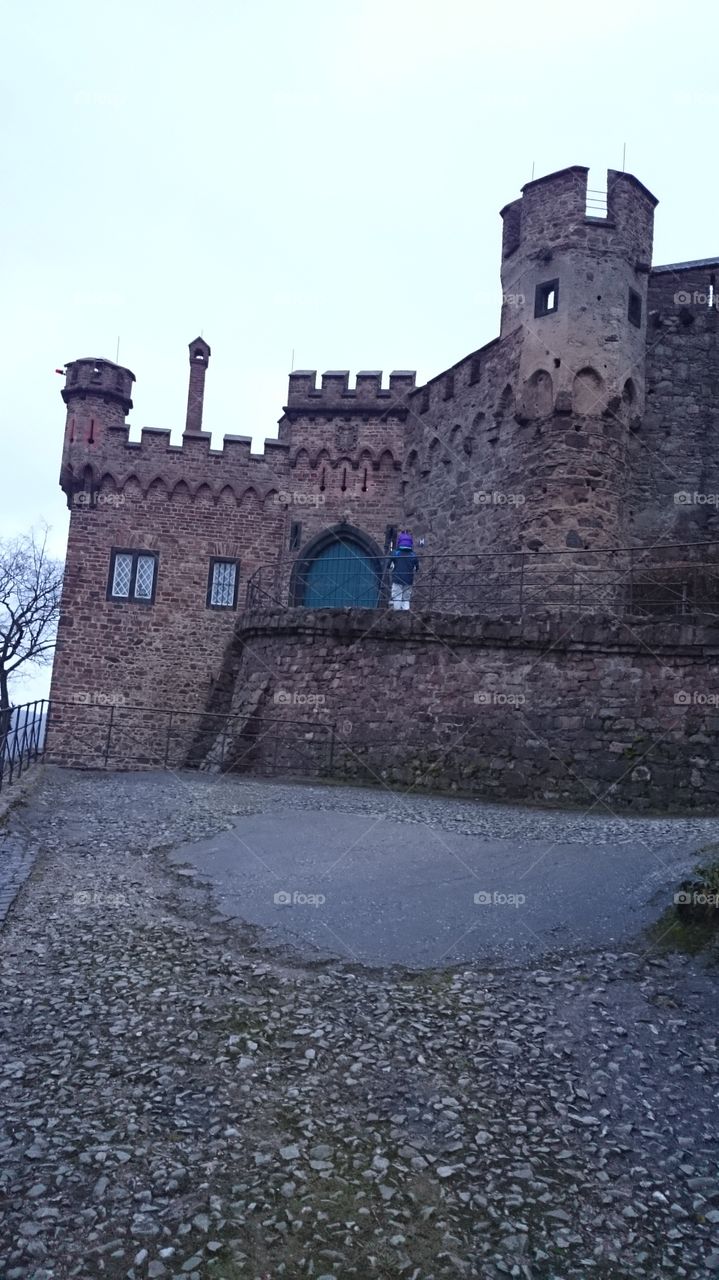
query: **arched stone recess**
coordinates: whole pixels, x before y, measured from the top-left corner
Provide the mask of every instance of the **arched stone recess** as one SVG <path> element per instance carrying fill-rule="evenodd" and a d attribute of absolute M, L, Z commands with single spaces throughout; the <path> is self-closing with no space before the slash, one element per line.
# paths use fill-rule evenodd
<path fill-rule="evenodd" d="M 133 472 L 126 476 L 122 481 L 120 487 L 120 492 L 123 494 L 125 501 L 141 501 L 145 499 L 145 491 L 137 474 Z"/>
<path fill-rule="evenodd" d="M 452 429 L 449 436 L 449 448 L 451 453 L 456 457 L 462 449 L 463 439 L 463 428 L 461 424 L 456 424 Z"/>
<path fill-rule="evenodd" d="M 574 413 L 581 416 L 600 415 L 605 407 L 605 388 L 603 379 L 597 371 L 590 367 L 585 367 L 578 371 L 573 381 L 572 408 Z"/>
<path fill-rule="evenodd" d="M 290 466 L 298 471 L 309 470 L 311 466 L 309 453 L 305 447 L 299 448 L 290 462 Z"/>
<path fill-rule="evenodd" d="M 249 486 L 241 493 L 239 500 L 240 505 L 252 505 L 261 506 L 262 502 L 261 498 L 254 486 Z"/>
<path fill-rule="evenodd" d="M 328 467 L 332 467 L 332 459 L 329 451 L 325 448 L 321 448 L 315 456 L 311 463 L 312 470 L 316 470 L 323 466 Z"/>
<path fill-rule="evenodd" d="M 168 484 L 164 476 L 158 474 L 154 476 L 147 486 L 145 492 L 145 497 L 153 501 L 166 501 L 169 495 L 169 489 Z"/>
<path fill-rule="evenodd" d="M 195 502 L 207 505 L 214 505 L 216 500 L 210 485 L 202 482 L 199 486 L 194 496 Z"/>
<path fill-rule="evenodd" d="M 191 502 L 191 495 L 189 487 L 184 480 L 179 480 L 174 486 L 170 494 L 170 500 L 174 502 Z"/>
<path fill-rule="evenodd" d="M 552 414 L 554 403 L 554 393 L 552 377 L 546 369 L 537 369 L 526 381 L 523 388 L 520 411 L 522 419 L 538 419 L 548 417 Z"/>
<path fill-rule="evenodd" d="M 399 465 L 396 461 L 392 452 L 388 449 L 384 449 L 379 456 L 377 463 L 377 469 L 381 471 L 384 470 L 393 470 Z"/>
<path fill-rule="evenodd" d="M 121 486 L 113 472 L 105 471 L 100 478 L 97 486 L 99 492 L 117 494 L 121 492 Z"/>
<path fill-rule="evenodd" d="M 500 396 L 495 409 L 493 424 L 490 424 L 490 432 L 496 436 L 500 433 L 511 416 L 513 411 L 514 401 L 514 393 L 511 384 L 506 384 Z M 492 433 L 492 426 L 495 428 Z"/>

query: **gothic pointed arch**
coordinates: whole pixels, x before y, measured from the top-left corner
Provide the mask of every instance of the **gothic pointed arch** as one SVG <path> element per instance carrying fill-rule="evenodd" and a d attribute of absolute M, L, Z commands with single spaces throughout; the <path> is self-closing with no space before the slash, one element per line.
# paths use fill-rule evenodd
<path fill-rule="evenodd" d="M 364 530 L 344 522 L 323 530 L 302 547 L 292 570 L 290 582 L 290 601 L 294 606 L 336 608 L 359 607 L 375 607 L 380 601 L 383 583 L 383 555 L 378 545 Z"/>

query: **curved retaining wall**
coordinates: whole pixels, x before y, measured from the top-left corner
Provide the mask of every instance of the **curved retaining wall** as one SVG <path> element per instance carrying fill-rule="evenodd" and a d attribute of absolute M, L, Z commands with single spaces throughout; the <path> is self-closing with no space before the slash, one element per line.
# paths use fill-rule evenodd
<path fill-rule="evenodd" d="M 276 735 L 263 732 L 270 720 L 309 722 L 292 742 L 305 741 L 321 772 L 327 766 L 326 741 L 333 775 L 411 788 L 446 788 L 491 797 L 598 808 L 717 810 L 719 799 L 719 628 L 606 617 L 587 619 L 556 615 L 519 621 L 359 610 L 319 611 L 298 610 L 245 616 L 238 625 L 232 663 L 235 676 L 232 708 L 243 727 L 237 755 L 245 766 L 262 773 L 277 756 Z"/>

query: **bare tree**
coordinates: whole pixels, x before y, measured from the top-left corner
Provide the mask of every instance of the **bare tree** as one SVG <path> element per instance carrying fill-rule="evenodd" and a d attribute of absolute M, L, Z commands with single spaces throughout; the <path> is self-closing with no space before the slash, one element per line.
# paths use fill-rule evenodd
<path fill-rule="evenodd" d="M 55 640 L 63 572 L 62 563 L 49 557 L 47 549 L 47 528 L 38 535 L 34 530 L 13 540 L 0 541 L 0 745 L 4 742 L 11 720 L 9 680 L 22 665 L 44 665 L 50 661 Z"/>

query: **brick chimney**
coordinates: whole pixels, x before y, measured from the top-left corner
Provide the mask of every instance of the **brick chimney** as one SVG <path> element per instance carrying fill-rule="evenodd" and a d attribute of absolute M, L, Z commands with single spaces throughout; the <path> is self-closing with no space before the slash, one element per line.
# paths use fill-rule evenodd
<path fill-rule="evenodd" d="M 185 435 L 194 435 L 202 432 L 202 424 L 205 375 L 211 351 L 209 346 L 202 338 L 198 338 L 189 344 L 189 354 L 190 370 Z"/>

